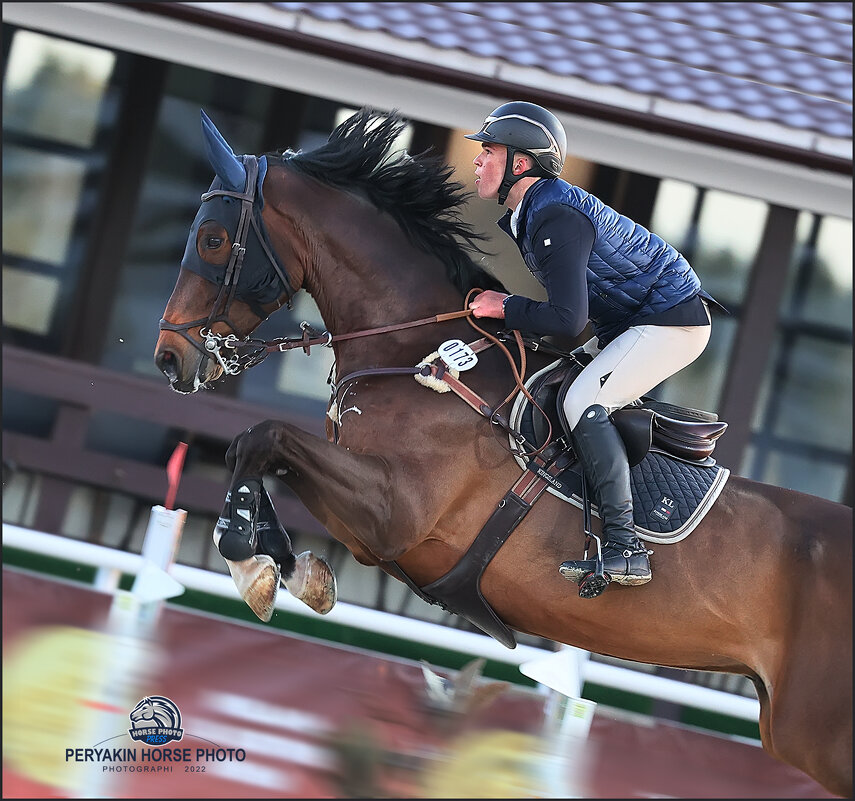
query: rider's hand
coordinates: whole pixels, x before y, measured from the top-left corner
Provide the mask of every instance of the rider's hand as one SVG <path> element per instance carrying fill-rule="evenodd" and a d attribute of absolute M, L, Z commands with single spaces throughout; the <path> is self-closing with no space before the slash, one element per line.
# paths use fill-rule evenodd
<path fill-rule="evenodd" d="M 477 318 L 484 317 L 504 319 L 503 301 L 508 295 L 504 293 L 491 290 L 487 290 L 479 294 L 470 301 L 469 307 L 472 311 L 473 316 Z"/>

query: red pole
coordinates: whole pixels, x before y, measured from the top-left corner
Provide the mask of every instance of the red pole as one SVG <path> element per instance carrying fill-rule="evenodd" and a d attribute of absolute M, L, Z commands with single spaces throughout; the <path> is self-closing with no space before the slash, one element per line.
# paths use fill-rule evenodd
<path fill-rule="evenodd" d="M 173 509 L 180 480 L 188 444 L 180 441 L 167 463 L 168 489 L 164 507 L 168 510 Z"/>

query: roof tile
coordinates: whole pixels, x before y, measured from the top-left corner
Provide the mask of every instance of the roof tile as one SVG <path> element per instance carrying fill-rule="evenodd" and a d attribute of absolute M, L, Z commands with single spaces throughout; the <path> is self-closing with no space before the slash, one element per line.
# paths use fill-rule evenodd
<path fill-rule="evenodd" d="M 478 56 L 502 59 L 510 64 L 536 67 L 548 72 L 669 100 L 722 110 L 828 135 L 852 137 L 852 16 L 850 2 L 621 2 L 615 3 L 567 2 L 374 2 L 274 3 L 277 7 L 405 39 L 423 41 L 440 50 L 456 49 Z"/>

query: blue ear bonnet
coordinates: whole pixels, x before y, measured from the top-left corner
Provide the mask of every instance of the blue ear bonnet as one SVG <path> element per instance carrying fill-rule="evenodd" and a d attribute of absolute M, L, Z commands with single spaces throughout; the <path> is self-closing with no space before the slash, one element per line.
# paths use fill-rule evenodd
<path fill-rule="evenodd" d="M 234 296 L 255 306 L 273 302 L 285 291 L 291 292 L 291 287 L 285 286 L 270 261 L 268 253 L 274 257 L 283 276 L 288 276 L 270 243 L 261 215 L 264 203 L 262 186 L 268 167 L 266 156 L 257 159 L 258 169 L 252 212 L 253 224 L 249 226 L 244 242 L 239 243 L 246 249 Z M 234 244 L 241 211 L 241 199 L 217 195 L 203 201 L 192 223 L 181 264 L 182 268 L 189 270 L 218 285 L 225 283 L 226 264 L 214 265 L 204 261 L 196 250 L 197 235 L 201 225 L 208 221 L 217 222 L 225 228 Z M 251 189 L 246 186 L 247 174 L 244 159 L 255 158 L 251 156 L 238 158 L 202 110 L 202 127 L 206 153 L 216 176 L 208 191 L 223 190 L 242 193 Z"/>
<path fill-rule="evenodd" d="M 275 255 L 266 233 L 260 213 L 260 201 L 257 200 L 252 212 L 257 224 L 249 227 L 245 242 L 240 243 L 246 248 L 243 264 L 235 290 L 235 297 L 244 301 L 253 301 L 262 305 L 275 301 L 285 289 L 276 272 L 272 269 L 264 248 L 259 241 L 258 232 L 265 238 L 268 250 Z M 233 243 L 238 224 L 241 208 L 240 199 L 216 195 L 202 203 L 192 223 L 181 263 L 181 267 L 189 270 L 218 285 L 223 285 L 227 264 L 214 265 L 203 260 L 197 252 L 196 243 L 199 226 L 208 221 L 217 222 L 225 228 Z M 226 188 L 220 178 L 215 178 L 208 191 Z M 260 162 L 258 184 L 263 180 Z"/>

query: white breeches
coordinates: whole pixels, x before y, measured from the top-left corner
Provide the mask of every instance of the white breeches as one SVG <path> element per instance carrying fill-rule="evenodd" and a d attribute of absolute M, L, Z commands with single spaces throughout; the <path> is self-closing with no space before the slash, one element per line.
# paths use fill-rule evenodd
<path fill-rule="evenodd" d="M 711 326 L 672 326 L 640 325 L 631 327 L 599 351 L 596 336 L 584 344 L 583 348 L 595 358 L 581 372 L 571 386 L 565 398 L 563 408 L 571 430 L 575 427 L 585 409 L 594 404 L 602 405 L 609 414 L 637 399 L 666 379 L 691 363 L 703 352 L 710 338 Z"/>

